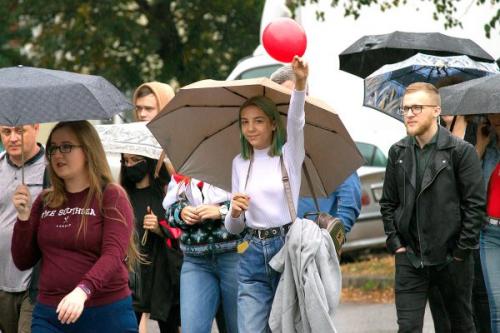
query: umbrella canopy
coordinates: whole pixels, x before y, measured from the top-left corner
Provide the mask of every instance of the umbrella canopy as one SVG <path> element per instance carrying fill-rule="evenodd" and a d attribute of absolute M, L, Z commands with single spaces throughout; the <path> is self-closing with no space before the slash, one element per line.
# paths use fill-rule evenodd
<path fill-rule="evenodd" d="M 500 74 L 490 76 L 481 78 L 442 88 L 440 90 L 442 102 L 442 114 L 447 115 L 461 115 L 484 114 L 489 114 L 500 113 Z"/>
<path fill-rule="evenodd" d="M 100 125 L 94 125 L 98 133 L 106 153 L 125 153 L 139 155 L 158 160 L 163 150 L 155 138 L 146 126 L 146 122 L 135 122 L 135 123 Z"/>
<path fill-rule="evenodd" d="M 207 182 L 225 190 L 231 191 L 231 168 L 233 158 L 240 153 L 240 133 L 238 121 L 240 107 L 248 98 L 258 95 L 264 95 L 274 100 L 285 123 L 290 99 L 290 90 L 279 85 L 266 78 L 231 81 L 219 81 L 207 80 L 198 82 L 182 88 L 161 113 L 147 125 L 166 151 L 178 172 Z M 310 173 L 316 194 L 325 196 L 332 192 L 345 178 L 363 164 L 363 159 L 337 114 L 326 103 L 307 97 L 305 107 L 306 123 L 305 134 L 306 165 Z M 301 195 L 310 195 L 306 185 L 301 188 Z"/>
<path fill-rule="evenodd" d="M 109 119 L 114 115 L 124 111 L 130 110 L 132 106 L 121 92 L 114 86 L 102 77 L 47 69 L 18 66 L 0 69 L 0 124 L 10 126 L 59 121 L 85 120 L 94 119 Z"/>
<path fill-rule="evenodd" d="M 340 65 L 340 69 L 363 78 L 365 78 L 383 65 L 402 61 L 418 53 L 423 53 L 431 55 L 442 56 L 467 55 L 475 61 L 494 62 L 494 58 L 490 55 L 472 40 L 454 37 L 439 33 L 417 33 L 396 31 L 388 34 L 363 36 L 339 55 Z"/>
<path fill-rule="evenodd" d="M 500 72 L 498 66 L 494 63 L 476 62 L 465 56 L 440 57 L 422 54 L 418 54 L 406 60 L 399 63 L 384 66 L 364 80 L 364 100 L 363 105 L 383 112 L 388 115 L 397 119 L 403 122 L 403 117 L 397 113 L 401 104 L 401 100 L 407 86 L 415 82 L 426 82 L 434 84 L 447 77 L 454 77 L 466 81 L 481 77 L 495 74 Z"/>

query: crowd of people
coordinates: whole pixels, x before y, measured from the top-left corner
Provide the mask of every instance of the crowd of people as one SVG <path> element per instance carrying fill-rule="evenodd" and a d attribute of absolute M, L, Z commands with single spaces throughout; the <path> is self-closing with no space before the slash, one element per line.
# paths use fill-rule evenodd
<path fill-rule="evenodd" d="M 52 129 L 45 146 L 37 142 L 39 124 L 14 127 L 0 126 L 0 134 L 5 151 L 0 154 L 0 331 L 4 333 L 35 332 L 146 332 L 148 319 L 156 320 L 161 332 L 210 333 L 215 320 L 220 332 L 271 332 L 270 319 L 282 327 L 312 327 L 304 317 L 296 322 L 283 324 L 284 318 L 272 312 L 281 274 L 268 264 L 284 246 L 295 218 L 316 210 L 312 199 L 299 196 L 302 165 L 305 157 L 304 134 L 308 64 L 297 56 L 292 63 L 277 70 L 270 79 L 292 91 L 286 123 L 282 121 L 275 102 L 264 96 L 251 97 L 239 107 L 240 153 L 233 159 L 231 193 L 207 183 L 175 172 L 162 155 L 157 159 L 122 152 L 119 180 L 113 180 L 103 147 L 95 128 L 87 121 L 60 122 Z M 380 204 L 389 251 L 395 255 L 395 293 L 399 332 L 422 332 L 425 303 L 430 302 L 437 332 L 498 332 L 500 327 L 500 268 L 496 261 L 500 246 L 500 115 L 453 119 L 441 118 L 440 96 L 436 87 L 427 83 L 414 83 L 406 89 L 401 108 L 408 136 L 391 146 Z M 320 209 L 339 219 L 348 233 L 362 209 L 360 178 L 354 172 L 327 197 L 319 202 Z M 133 96 L 135 121 L 151 121 L 174 97 L 174 90 L 165 83 L 149 82 L 138 87 Z"/>

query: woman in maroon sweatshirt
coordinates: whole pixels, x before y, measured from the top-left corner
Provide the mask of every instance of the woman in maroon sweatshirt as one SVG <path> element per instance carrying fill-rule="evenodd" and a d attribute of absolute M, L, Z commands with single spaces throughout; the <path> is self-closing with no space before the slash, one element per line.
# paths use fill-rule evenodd
<path fill-rule="evenodd" d="M 118 185 L 112 183 L 112 177 L 101 142 L 93 126 L 87 121 L 58 123 L 48 137 L 46 153 L 52 187 L 40 195 L 32 204 L 27 187 L 21 184 L 12 198 L 18 213 L 12 243 L 12 252 L 15 264 L 21 270 L 30 268 L 41 258 L 41 267 L 38 301 L 33 312 L 32 332 L 137 332 L 137 325 L 131 302 L 127 265 L 131 266 L 139 257 L 132 238 L 133 222 L 133 212 L 124 190 Z"/>

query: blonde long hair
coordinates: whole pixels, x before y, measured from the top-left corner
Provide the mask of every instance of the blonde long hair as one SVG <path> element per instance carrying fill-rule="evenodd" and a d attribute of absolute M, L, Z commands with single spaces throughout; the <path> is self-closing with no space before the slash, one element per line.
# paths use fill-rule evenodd
<path fill-rule="evenodd" d="M 87 121 L 72 121 L 68 122 L 60 122 L 51 131 L 46 144 L 46 156 L 49 161 L 48 153 L 52 139 L 53 133 L 59 129 L 66 128 L 75 135 L 81 148 L 85 155 L 89 181 L 89 190 L 84 203 L 84 208 L 89 208 L 93 199 L 96 198 L 102 214 L 106 213 L 102 206 L 104 189 L 109 185 L 115 186 L 126 195 L 124 189 L 118 184 L 114 183 L 111 171 L 100 139 L 94 127 Z M 48 164 L 49 177 L 51 182 L 51 188 L 44 193 L 44 204 L 49 207 L 54 208 L 59 207 L 65 203 L 67 199 L 65 189 L 65 184 L 63 179 L 57 176 L 50 162 Z M 127 263 L 129 270 L 133 270 L 138 261 L 141 261 L 141 256 L 137 248 L 135 240 L 135 233 L 132 232 L 127 252 Z M 85 238 L 87 222 L 86 215 L 82 215 L 81 222 L 77 234 L 77 239 L 82 231 Z M 127 223 L 123 215 L 116 207 L 110 208 L 120 216 L 116 220 L 126 225 Z"/>

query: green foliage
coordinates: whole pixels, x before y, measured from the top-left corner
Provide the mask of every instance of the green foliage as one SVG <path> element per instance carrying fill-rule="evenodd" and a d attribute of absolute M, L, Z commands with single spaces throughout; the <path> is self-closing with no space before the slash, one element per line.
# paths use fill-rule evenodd
<path fill-rule="evenodd" d="M 206 78 L 224 79 L 239 59 L 250 54 L 258 44 L 260 18 L 265 0 L 45 0 L 0 0 L 0 67 L 12 66 L 20 64 L 102 75 L 128 93 L 142 82 L 155 80 L 183 85 Z M 363 8 L 376 5 L 383 11 L 406 4 L 408 0 L 332 0 L 331 6 L 343 5 L 345 15 L 358 18 Z M 435 6 L 434 19 L 444 21 L 445 28 L 461 26 L 455 0 L 420 0 L 432 2 Z M 485 33 L 489 38 L 500 22 L 500 8 L 490 20 L 485 23 Z M 298 6 L 318 2 L 318 0 L 286 0 L 292 11 Z M 499 7 L 500 0 L 474 0 L 476 5 L 490 5 Z M 324 20 L 326 15 L 322 12 L 316 12 L 317 20 Z"/>
<path fill-rule="evenodd" d="M 358 20 L 360 16 L 363 8 L 378 5 L 380 10 L 384 12 L 392 8 L 407 5 L 407 0 L 347 0 L 343 1 L 339 0 L 331 0 L 331 6 L 336 8 L 339 4 L 343 5 L 345 17 L 351 16 Z M 419 0 L 422 2 L 432 2 L 435 8 L 433 15 L 434 20 L 442 20 L 445 28 L 462 27 L 462 24 L 458 16 L 456 4 L 460 2 L 456 0 Z M 489 39 L 493 30 L 497 29 L 497 24 L 500 24 L 500 0 L 473 0 L 471 5 L 475 3 L 478 6 L 489 5 L 496 8 L 496 11 L 490 20 L 484 26 L 485 34 Z M 290 7 L 293 10 L 299 6 L 309 3 L 317 3 L 319 0 L 287 0 L 291 2 Z M 325 16 L 324 12 L 318 11 L 315 16 L 320 20 L 325 20 Z"/>
<path fill-rule="evenodd" d="M 224 79 L 239 59 L 252 53 L 259 40 L 259 26 L 264 0 L 177 0 L 52 0 L 48 1 L 30 0 L 0 0 L 0 17 L 8 19 L 0 25 L 0 67 L 21 64 L 101 75 L 107 78 L 123 90 L 130 91 L 144 81 L 154 80 L 177 83 L 182 85 L 205 78 Z"/>

